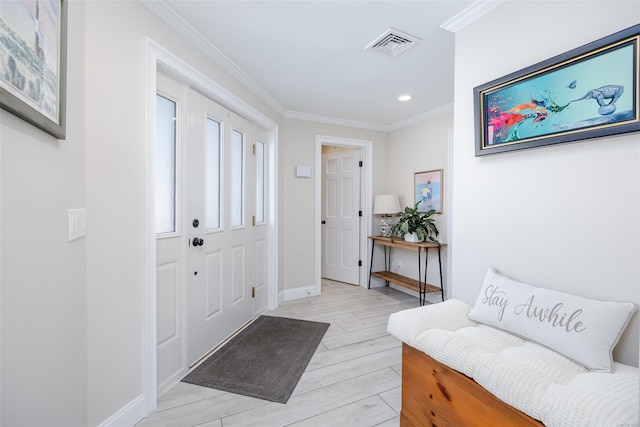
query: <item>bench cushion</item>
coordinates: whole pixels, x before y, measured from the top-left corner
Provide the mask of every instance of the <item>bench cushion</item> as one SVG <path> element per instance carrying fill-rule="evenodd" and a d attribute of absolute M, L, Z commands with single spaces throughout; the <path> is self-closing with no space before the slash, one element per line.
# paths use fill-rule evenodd
<path fill-rule="evenodd" d="M 390 315 L 388 323 L 388 332 L 413 347 L 424 352 L 436 360 L 468 376 L 499 399 L 550 427 L 574 425 L 586 426 L 631 425 L 638 422 L 639 372 L 637 368 L 613 362 L 612 373 L 594 372 L 547 347 L 499 329 L 470 320 L 468 314 L 473 307 L 459 300 L 451 299 L 442 303 L 401 311 Z"/>

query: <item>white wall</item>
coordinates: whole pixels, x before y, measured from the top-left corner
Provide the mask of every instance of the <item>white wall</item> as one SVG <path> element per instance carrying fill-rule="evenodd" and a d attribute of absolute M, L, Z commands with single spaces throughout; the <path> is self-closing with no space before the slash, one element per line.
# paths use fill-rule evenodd
<path fill-rule="evenodd" d="M 383 133 L 280 118 L 275 112 L 138 2 L 69 2 L 68 138 L 60 143 L 6 112 L 0 112 L 1 297 L 1 425 L 97 425 L 139 397 L 142 391 L 142 291 L 144 284 L 144 137 L 146 122 L 144 103 L 144 35 L 151 38 L 281 125 L 279 209 L 281 290 L 313 284 L 313 183 L 294 179 L 293 169 L 296 164 L 314 164 L 315 135 L 319 134 L 374 141 L 374 195 L 412 187 L 412 172 L 431 168 L 430 162 L 412 164 L 396 179 L 389 166 L 387 135 Z M 584 2 L 577 11 L 575 4 L 546 3 L 544 8 L 507 3 L 457 35 L 456 164 L 455 194 L 454 237 L 454 294 L 469 301 L 474 298 L 487 265 L 494 265 L 527 281 L 593 296 L 638 302 L 639 149 L 636 135 L 480 159 L 473 158 L 471 87 L 592 40 L 639 21 L 635 3 Z M 504 52 L 527 48 L 527 55 L 499 55 L 488 62 L 479 57 L 483 47 L 495 42 L 497 27 L 505 34 L 521 34 L 521 21 L 514 22 L 513 15 L 529 21 L 528 28 L 551 25 L 558 30 L 537 32 L 524 44 L 521 37 L 500 39 Z M 87 206 L 89 231 L 86 238 L 67 243 L 66 209 Z M 593 207 L 591 190 L 610 196 L 598 218 L 605 220 L 607 245 L 591 246 L 598 232 L 588 214 Z M 624 337 L 622 360 L 637 360 L 637 320 L 633 321 L 635 332 Z M 518 192 L 522 189 L 544 190 L 549 195 L 548 210 Z M 479 181 L 495 191 L 480 198 L 476 189 Z M 609 181 L 593 181 L 593 170 L 601 172 Z M 480 227 L 477 212 L 486 213 L 487 225 Z M 616 7 L 616 20 L 601 20 Z M 511 245 L 514 240 L 527 241 L 527 245 Z M 542 223 L 541 230 L 526 225 Z"/>
<path fill-rule="evenodd" d="M 281 290 L 289 290 L 297 288 L 313 286 L 315 282 L 314 271 L 315 258 L 321 255 L 315 252 L 316 245 L 314 233 L 315 227 L 315 184 L 314 179 L 295 178 L 295 165 L 315 165 L 316 136 L 321 135 L 373 141 L 373 194 L 384 191 L 387 167 L 385 160 L 387 135 L 381 132 L 319 123 L 294 119 L 285 119 L 280 148 L 280 178 L 279 200 L 281 212 L 280 222 L 281 226 L 280 243 L 282 250 L 280 273 Z"/>
<path fill-rule="evenodd" d="M 424 171 L 442 169 L 444 174 L 448 174 L 447 165 L 447 131 L 453 127 L 453 112 L 449 111 L 410 126 L 390 132 L 387 152 L 384 159 L 388 172 L 388 177 L 385 188 L 386 193 L 399 195 L 402 210 L 407 206 L 413 206 L 415 202 L 414 187 L 414 173 Z M 418 280 L 417 254 L 415 252 L 396 250 L 393 254 L 393 260 L 392 271 Z M 447 220 L 450 215 L 446 208 L 446 194 L 443 197 L 443 213 L 434 215 L 439 232 L 438 240 L 444 243 L 449 243 L 447 232 Z M 439 286 L 440 282 L 437 255 L 432 249 L 429 253 L 428 275 L 427 282 Z M 443 284 L 445 288 L 445 296 L 448 296 L 446 268 L 447 258 L 447 251 L 443 248 L 442 253 Z M 427 295 L 427 300 L 433 302 L 441 302 L 441 295 L 436 293 Z M 450 184 L 446 175 L 443 179 L 443 191 L 447 192 Z M 403 271 L 396 270 L 398 260 L 403 262 Z M 376 262 L 383 259 L 383 254 L 375 254 Z M 374 232 L 378 232 L 378 222 L 374 220 Z M 382 267 L 374 266 L 374 271 Z"/>
<path fill-rule="evenodd" d="M 452 262 L 453 296 L 473 304 L 488 266 L 492 266 L 513 277 L 537 285 L 599 299 L 639 302 L 640 264 L 640 136 L 633 134 L 482 157 L 474 157 L 473 87 L 526 67 L 640 22 L 640 9 L 637 2 L 594 1 L 583 2 L 533 2 L 508 1 L 456 34 L 455 118 Z M 637 313 L 614 353 L 614 359 L 638 366 L 638 317 Z"/>
<path fill-rule="evenodd" d="M 85 267 L 85 238 L 68 242 L 67 227 L 67 209 L 85 207 L 84 189 L 85 119 L 84 88 L 84 46 L 83 3 L 72 3 L 69 8 L 68 20 L 73 23 L 68 32 L 67 139 L 59 141 L 7 112 L 0 110 L 1 206 L 1 304 L 1 379 L 0 426 L 83 426 L 87 424 L 86 411 L 87 349 Z"/>
<path fill-rule="evenodd" d="M 139 398 L 142 392 L 142 338 L 144 270 L 144 218 L 145 134 L 147 123 L 145 112 L 145 37 L 148 37 L 238 97 L 277 122 L 281 120 L 274 111 L 226 72 L 139 2 L 92 1 L 86 3 L 85 25 L 86 31 L 87 94 L 86 117 L 86 182 L 87 208 L 90 213 L 90 230 L 87 239 L 88 382 L 88 424 L 93 425 L 101 423 L 126 405 Z"/>
<path fill-rule="evenodd" d="M 172 30 L 140 2 L 69 2 L 68 103 L 67 140 L 59 142 L 10 114 L 0 111 L 1 153 L 1 296 L 1 425 L 83 426 L 100 424 L 138 398 L 142 392 L 142 292 L 144 284 L 144 147 L 146 123 L 144 100 L 144 35 L 152 38 L 276 122 L 282 119 L 247 89 Z M 88 237 L 68 243 L 67 239 L 67 209 L 87 206 Z"/>
<path fill-rule="evenodd" d="M 276 112 L 177 33 L 139 2 L 94 1 L 90 2 L 69 2 L 69 116 L 67 141 L 59 143 L 6 112 L 1 112 L 2 209 L 2 302 L 2 376 L 2 425 L 99 425 L 132 403 L 140 401 L 143 377 L 142 358 L 143 289 L 145 282 L 143 246 L 144 242 L 145 110 L 145 37 L 149 37 L 283 127 L 283 120 Z M 280 233 L 281 289 L 313 281 L 313 239 L 301 240 L 313 216 L 313 192 L 299 187 L 293 176 L 293 166 L 303 163 L 313 164 L 316 133 L 376 141 L 376 148 L 387 141 L 383 133 L 289 120 L 290 143 L 281 149 L 280 207 L 281 221 Z M 66 242 L 66 209 L 85 206 L 88 212 L 88 237 L 71 243 Z M 377 191 L 386 176 L 380 172 L 373 186 Z M 298 263 L 299 254 L 310 254 Z"/>

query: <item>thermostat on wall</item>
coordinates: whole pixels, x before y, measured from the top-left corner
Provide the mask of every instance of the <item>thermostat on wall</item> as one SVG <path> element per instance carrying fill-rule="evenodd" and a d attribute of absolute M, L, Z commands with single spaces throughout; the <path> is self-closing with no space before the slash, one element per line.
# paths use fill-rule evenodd
<path fill-rule="evenodd" d="M 296 177 L 300 177 L 309 178 L 311 177 L 311 167 L 309 166 L 300 165 L 296 166 Z"/>

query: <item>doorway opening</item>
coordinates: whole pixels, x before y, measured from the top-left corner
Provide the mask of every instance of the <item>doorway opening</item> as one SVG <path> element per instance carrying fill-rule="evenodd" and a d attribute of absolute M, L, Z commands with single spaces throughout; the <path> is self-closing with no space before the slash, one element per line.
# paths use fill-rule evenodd
<path fill-rule="evenodd" d="M 368 236 L 371 232 L 372 145 L 372 141 L 318 135 L 316 136 L 315 199 L 315 236 L 316 246 L 315 251 L 316 255 L 314 281 L 314 295 L 321 295 L 321 280 L 323 272 L 323 264 L 325 260 L 323 244 L 325 240 L 323 229 L 327 225 L 323 210 L 323 196 L 327 189 L 323 188 L 324 183 L 323 172 L 325 165 L 323 161 L 323 147 L 330 147 L 330 151 L 339 151 L 355 153 L 359 159 L 358 170 L 359 186 L 357 194 L 351 194 L 351 198 L 358 198 L 354 202 L 361 214 L 358 218 L 357 228 L 353 231 L 358 234 L 352 239 L 348 240 L 354 243 L 345 245 L 350 246 L 357 252 L 357 256 L 353 261 L 360 264 L 355 270 L 355 279 L 347 282 L 361 286 L 366 286 L 367 268 L 366 255 L 369 245 Z M 347 260 L 352 256 L 346 256 Z"/>
<path fill-rule="evenodd" d="M 321 206 L 322 212 L 321 229 L 322 233 L 321 244 L 322 248 L 321 259 L 321 278 L 353 285 L 359 285 L 359 263 L 361 264 L 359 243 L 360 233 L 360 224 L 362 212 L 361 203 L 361 187 L 362 149 L 346 147 L 322 145 L 322 185 Z"/>

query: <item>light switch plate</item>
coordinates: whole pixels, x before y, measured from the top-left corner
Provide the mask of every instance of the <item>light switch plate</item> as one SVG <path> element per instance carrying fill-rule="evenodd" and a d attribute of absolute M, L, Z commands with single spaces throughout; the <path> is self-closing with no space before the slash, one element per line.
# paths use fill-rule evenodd
<path fill-rule="evenodd" d="M 86 208 L 81 208 L 79 209 L 68 209 L 68 240 L 72 241 L 80 238 L 86 236 Z"/>

